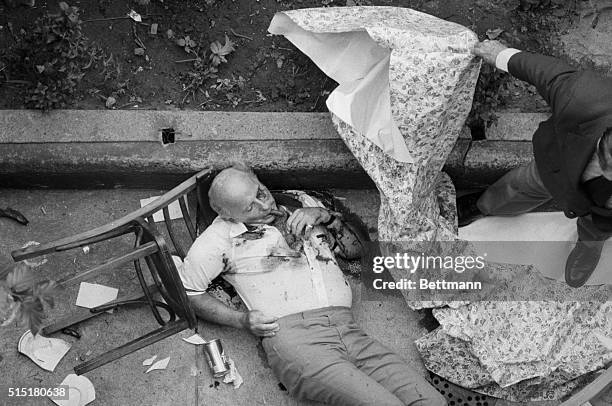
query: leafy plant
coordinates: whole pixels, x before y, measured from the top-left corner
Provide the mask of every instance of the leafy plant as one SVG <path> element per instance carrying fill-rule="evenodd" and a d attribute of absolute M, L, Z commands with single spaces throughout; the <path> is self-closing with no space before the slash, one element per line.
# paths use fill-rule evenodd
<path fill-rule="evenodd" d="M 503 105 L 503 96 L 502 87 L 511 79 L 508 74 L 495 68 L 487 64 L 483 64 L 481 70 L 476 86 L 472 108 L 468 117 L 466 124 L 472 129 L 472 133 L 482 133 L 480 137 L 484 137 L 484 130 L 497 120 L 497 116 L 495 113 L 499 106 Z"/>
<path fill-rule="evenodd" d="M 47 14 L 34 21 L 32 28 L 27 31 L 22 30 L 16 45 L 11 51 L 11 71 L 22 76 L 31 83 L 26 100 L 26 106 L 44 110 L 64 107 L 73 100 L 79 83 L 83 77 L 86 70 L 90 68 L 99 56 L 99 49 L 89 45 L 81 29 L 81 22 L 78 9 L 70 6 L 64 2 L 59 2 L 60 12 L 55 14 Z"/>
<path fill-rule="evenodd" d="M 210 58 L 212 65 L 216 67 L 222 63 L 227 63 L 227 59 L 224 57 L 235 51 L 234 43 L 231 41 L 227 35 L 225 35 L 225 44 L 222 45 L 219 41 L 215 41 L 210 44 L 210 49 L 211 53 Z"/>
<path fill-rule="evenodd" d="M 202 93 L 205 97 L 209 98 L 208 92 L 204 90 L 209 80 L 213 79 L 217 79 L 218 67 L 221 63 L 227 63 L 227 56 L 235 51 L 235 45 L 226 34 L 224 45 L 217 41 L 212 42 L 209 47 L 210 53 L 207 58 L 208 50 L 203 48 L 188 36 L 176 38 L 175 43 L 183 48 L 186 52 L 196 56 L 192 59 L 178 62 L 193 62 L 192 69 L 187 73 L 182 75 L 183 79 L 183 90 L 185 94 L 182 104 L 190 97 L 195 98 L 196 93 Z M 175 34 L 169 29 L 166 34 L 169 39 L 175 39 Z M 235 105 L 237 104 L 236 98 L 228 97 L 228 100 Z M 219 86 L 219 82 L 211 87 Z"/>
<path fill-rule="evenodd" d="M 520 9 L 524 11 L 531 10 L 538 8 L 554 8 L 562 6 L 566 3 L 567 0 L 520 0 Z"/>
<path fill-rule="evenodd" d="M 191 40 L 190 36 L 186 36 L 183 38 L 179 38 L 176 40 L 176 44 L 184 49 L 186 53 L 193 53 L 197 55 L 197 53 L 195 50 L 196 46 L 197 48 L 197 44 L 192 38 Z"/>
<path fill-rule="evenodd" d="M 5 281 L 0 281 L 0 326 L 6 326 L 15 321 L 21 324 L 28 325 L 33 334 L 37 334 L 41 327 L 45 309 L 54 306 L 54 301 L 53 297 L 56 292 L 56 286 L 55 282 L 47 280 L 36 282 L 30 268 L 26 265 L 22 263 L 11 265 L 9 272 Z"/>

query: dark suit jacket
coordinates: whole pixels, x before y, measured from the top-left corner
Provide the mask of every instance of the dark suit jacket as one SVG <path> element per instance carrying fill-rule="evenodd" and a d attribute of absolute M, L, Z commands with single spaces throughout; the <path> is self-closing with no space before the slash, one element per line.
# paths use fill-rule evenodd
<path fill-rule="evenodd" d="M 552 117 L 540 124 L 533 137 L 533 145 L 536 164 L 544 184 L 569 218 L 592 214 L 595 225 L 604 231 L 612 231 L 612 211 L 595 205 L 580 182 L 582 174 L 596 148 L 597 142 L 607 127 L 612 127 L 612 78 L 608 78 L 591 71 L 580 71 L 555 58 L 523 52 L 511 56 L 508 65 L 509 72 L 514 76 L 534 85 L 542 96 L 552 108 Z"/>

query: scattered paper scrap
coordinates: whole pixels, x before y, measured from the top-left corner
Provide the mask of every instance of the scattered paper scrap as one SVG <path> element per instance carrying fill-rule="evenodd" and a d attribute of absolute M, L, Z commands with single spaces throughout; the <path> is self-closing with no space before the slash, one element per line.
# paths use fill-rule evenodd
<path fill-rule="evenodd" d="M 31 267 L 38 267 L 48 262 L 47 261 L 46 255 L 42 255 L 38 260 L 23 260 L 23 262 L 27 265 Z M 20 248 L 24 249 L 33 246 L 40 245 L 40 243 L 36 241 L 29 241 Z"/>
<path fill-rule="evenodd" d="M 18 351 L 28 357 L 43 369 L 53 372 L 59 362 L 69 350 L 71 346 L 68 342 L 57 338 L 50 338 L 39 335 L 34 336 L 29 329 L 21 337 L 18 343 Z"/>
<path fill-rule="evenodd" d="M 154 370 L 162 370 L 166 369 L 170 359 L 170 357 L 167 357 L 167 358 L 160 360 L 154 363 L 145 373 L 148 373 Z"/>
<path fill-rule="evenodd" d="M 169 213 L 170 219 L 177 219 L 183 217 L 180 208 L 178 201 L 175 201 L 168 206 Z M 143 207 L 159 198 L 159 196 L 153 196 L 148 198 L 140 200 L 140 206 Z M 161 210 L 153 214 L 153 218 L 155 222 L 159 222 L 164 221 L 163 212 Z"/>
<path fill-rule="evenodd" d="M 142 22 L 142 18 L 140 14 L 133 10 L 130 10 L 130 11 L 127 15 L 132 19 L 137 22 Z"/>
<path fill-rule="evenodd" d="M 193 376 L 197 376 L 199 371 L 197 367 L 193 365 L 190 368 L 190 375 Z"/>
<path fill-rule="evenodd" d="M 93 308 L 114 300 L 118 297 L 118 289 L 102 285 L 85 282 L 81 282 L 76 302 L 77 306 L 88 308 Z"/>
<path fill-rule="evenodd" d="M 150 29 L 150 34 L 152 35 L 156 35 L 158 30 L 158 24 L 156 23 L 152 23 Z"/>
<path fill-rule="evenodd" d="M 206 339 L 205 341 L 200 335 L 196 333 L 196 334 L 193 335 L 187 338 L 182 338 L 182 340 L 194 345 L 201 345 L 206 343 Z"/>
<path fill-rule="evenodd" d="M 155 355 L 143 361 L 142 365 L 145 366 L 151 366 L 157 357 L 157 355 Z"/>
<path fill-rule="evenodd" d="M 57 399 L 53 397 L 49 397 L 54 403 L 60 406 L 84 406 L 95 400 L 95 389 L 91 381 L 84 376 L 78 376 L 74 374 L 69 374 L 62 382 L 60 386 L 68 386 L 68 399 Z"/>
<path fill-rule="evenodd" d="M 242 385 L 243 381 L 243 379 L 236 368 L 234 362 L 230 357 L 229 361 L 230 369 L 229 373 L 226 374 L 223 380 L 224 383 L 233 383 L 234 388 L 237 389 Z"/>

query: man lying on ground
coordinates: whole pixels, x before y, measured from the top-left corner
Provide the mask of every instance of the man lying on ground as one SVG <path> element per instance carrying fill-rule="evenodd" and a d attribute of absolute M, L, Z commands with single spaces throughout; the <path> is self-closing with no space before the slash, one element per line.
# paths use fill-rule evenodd
<path fill-rule="evenodd" d="M 224 170 L 215 177 L 209 191 L 210 205 L 219 215 L 194 243 L 185 259 L 181 276 L 197 315 L 204 320 L 247 330 L 263 339 L 262 343 L 274 373 L 293 396 L 339 406 L 382 405 L 446 405 L 445 399 L 416 372 L 397 355 L 363 332 L 353 320 L 351 309 L 352 299 L 351 289 L 336 262 L 332 250 L 348 259 L 359 257 L 361 246 L 353 232 L 337 215 L 318 205 L 316 200 L 305 194 L 298 195 L 302 206 L 293 211 L 284 206 L 278 206 L 272 195 L 248 167 L 239 165 Z M 230 308 L 206 292 L 210 282 L 220 274 L 233 285 L 249 310 L 245 313 Z"/>

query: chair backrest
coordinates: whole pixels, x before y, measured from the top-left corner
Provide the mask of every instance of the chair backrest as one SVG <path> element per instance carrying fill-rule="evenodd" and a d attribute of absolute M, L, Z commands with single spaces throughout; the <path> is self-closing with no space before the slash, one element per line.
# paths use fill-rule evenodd
<path fill-rule="evenodd" d="M 168 246 L 170 252 L 184 259 L 190 247 L 197 237 L 212 221 L 216 215 L 210 207 L 207 194 L 208 189 L 216 173 L 211 169 L 206 169 L 193 176 L 141 209 L 148 209 L 140 217 L 163 235 L 167 235 L 172 246 Z M 170 214 L 169 206 L 176 201 L 179 205 L 183 221 L 172 221 Z M 155 223 L 153 214 L 161 211 L 163 218 L 163 223 Z"/>
<path fill-rule="evenodd" d="M 195 313 L 189 302 L 183 285 L 167 245 L 165 239 L 159 232 L 155 231 L 152 225 L 141 220 L 138 221 L 137 244 L 146 244 L 153 241 L 157 246 L 158 250 L 144 257 L 145 261 L 158 290 L 168 305 L 178 316 L 187 321 L 190 328 L 195 328 L 197 324 Z"/>
<path fill-rule="evenodd" d="M 190 242 L 189 245 L 194 241 L 200 231 L 205 228 L 206 223 L 214 219 L 214 215 L 207 201 L 206 193 L 202 193 L 202 188 L 207 188 L 215 173 L 212 169 L 207 168 L 194 175 L 151 203 L 112 222 L 76 235 L 63 238 L 47 243 L 16 250 L 11 253 L 14 260 L 19 261 L 39 256 L 52 252 L 57 252 L 85 246 L 120 235 L 136 221 L 145 220 L 154 226 L 153 214 L 161 210 L 165 218 L 164 222 L 172 239 L 176 240 L 176 244 L 173 248 L 177 252 L 181 249 L 185 251 L 186 244 L 180 244 L 175 228 L 170 219 L 168 205 L 178 200 Z M 187 208 L 189 202 L 189 196 L 193 197 L 191 212 Z"/>

